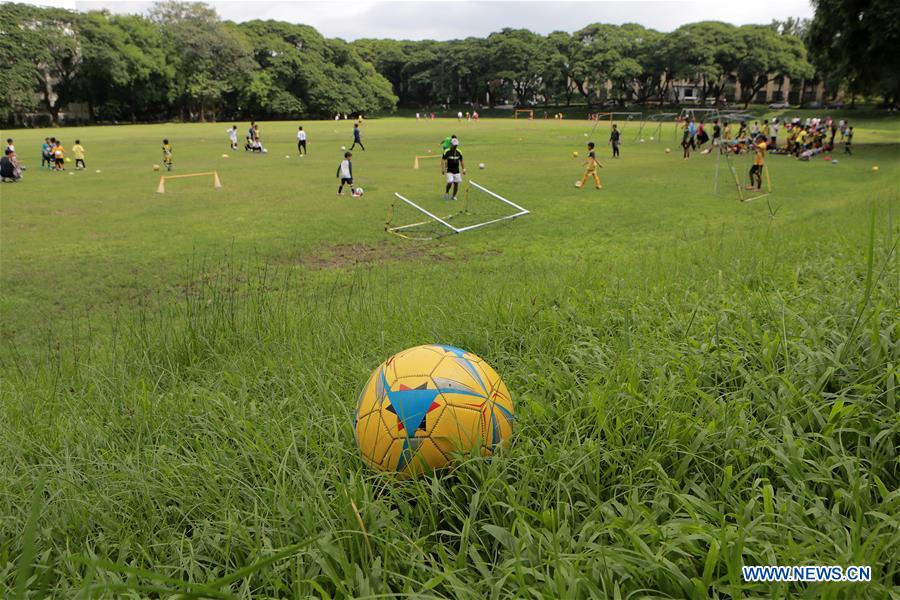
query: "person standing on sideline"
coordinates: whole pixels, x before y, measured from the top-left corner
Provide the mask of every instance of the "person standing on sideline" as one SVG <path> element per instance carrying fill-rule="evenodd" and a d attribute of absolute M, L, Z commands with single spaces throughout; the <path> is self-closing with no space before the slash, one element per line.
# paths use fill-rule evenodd
<path fill-rule="evenodd" d="M 352 145 L 350 149 L 352 151 L 358 144 L 364 152 L 366 150 L 364 146 L 361 141 L 361 134 L 359 124 L 355 122 L 353 132 L 354 140 Z"/>
<path fill-rule="evenodd" d="M 454 139 L 449 150 L 444 153 L 442 157 L 442 174 L 446 176 L 446 184 L 444 198 L 446 200 L 451 199 L 450 194 L 451 185 L 453 189 L 452 200 L 457 200 L 458 187 L 462 180 L 462 176 L 466 173 L 462 154 L 458 150 L 458 141 Z"/>
<path fill-rule="evenodd" d="M 853 127 L 848 124 L 844 141 L 844 154 L 852 155 L 851 147 L 853 135 Z"/>
<path fill-rule="evenodd" d="M 613 158 L 619 158 L 620 134 L 616 124 L 613 124 L 609 140 L 609 142 L 612 147 L 612 154 Z"/>
<path fill-rule="evenodd" d="M 300 126 L 297 134 L 297 138 L 298 152 L 300 156 L 306 155 L 308 154 L 307 147 L 307 135 L 302 126 Z"/>

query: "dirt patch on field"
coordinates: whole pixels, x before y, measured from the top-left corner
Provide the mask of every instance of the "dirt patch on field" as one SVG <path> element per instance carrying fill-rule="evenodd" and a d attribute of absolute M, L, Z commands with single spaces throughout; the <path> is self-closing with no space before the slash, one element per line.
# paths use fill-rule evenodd
<path fill-rule="evenodd" d="M 298 258 L 291 262 L 315 269 L 336 269 L 362 265 L 372 265 L 393 262 L 417 261 L 428 262 L 435 262 L 445 260 L 445 255 L 435 252 L 433 248 L 426 246 L 402 246 L 387 244 L 374 245 L 354 244 L 344 244 L 326 247 L 315 253 Z"/>

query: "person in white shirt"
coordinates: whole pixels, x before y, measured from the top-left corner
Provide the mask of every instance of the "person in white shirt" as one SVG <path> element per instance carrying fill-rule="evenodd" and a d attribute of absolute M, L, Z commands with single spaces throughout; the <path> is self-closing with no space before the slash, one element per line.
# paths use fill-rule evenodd
<path fill-rule="evenodd" d="M 227 132 L 229 136 L 230 142 L 230 146 L 232 150 L 237 150 L 238 148 L 237 126 L 233 124 L 232 128 L 228 129 Z"/>
<path fill-rule="evenodd" d="M 344 153 L 344 159 L 339 165 L 336 176 L 340 178 L 340 184 L 336 195 L 342 195 L 342 192 L 344 185 L 349 185 L 351 192 L 355 197 L 356 193 L 353 186 L 352 161 L 351 163 L 352 153 L 348 151 Z"/>
<path fill-rule="evenodd" d="M 302 126 L 300 126 L 297 135 L 298 154 L 301 156 L 308 154 L 307 147 L 307 135 Z"/>

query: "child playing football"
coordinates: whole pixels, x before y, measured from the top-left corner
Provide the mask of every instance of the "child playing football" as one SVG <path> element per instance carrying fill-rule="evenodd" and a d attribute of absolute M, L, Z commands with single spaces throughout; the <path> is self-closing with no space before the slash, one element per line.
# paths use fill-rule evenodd
<path fill-rule="evenodd" d="M 61 171 L 65 170 L 65 152 L 60 140 L 57 140 L 54 148 L 53 149 L 53 153 L 55 164 L 55 170 Z"/>
<path fill-rule="evenodd" d="M 336 195 L 342 195 L 342 191 L 345 184 L 350 186 L 352 196 L 358 196 L 353 188 L 352 160 L 352 153 L 348 151 L 344 155 L 344 159 L 339 166 L 336 175 L 340 180 L 340 184 Z"/>
<path fill-rule="evenodd" d="M 584 174 L 581 180 L 576 185 L 576 187 L 582 188 L 588 179 L 592 177 L 598 190 L 603 189 L 598 175 L 596 169 L 602 167 L 596 158 L 594 149 L 596 145 L 592 142 L 588 142 L 588 157 L 586 162 L 586 166 Z"/>
<path fill-rule="evenodd" d="M 163 162 L 165 167 L 167 171 L 172 171 L 172 157 L 173 151 L 168 139 L 164 139 L 162 147 L 163 157 Z"/>

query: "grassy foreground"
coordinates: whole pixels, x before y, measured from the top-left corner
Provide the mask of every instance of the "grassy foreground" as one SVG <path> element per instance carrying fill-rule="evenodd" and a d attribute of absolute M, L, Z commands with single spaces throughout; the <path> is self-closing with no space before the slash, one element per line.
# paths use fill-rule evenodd
<path fill-rule="evenodd" d="M 583 123 L 419 122 L 386 119 L 368 122 L 354 169 L 367 193 L 362 199 L 336 198 L 333 175 L 350 127 L 330 122 L 309 123 L 311 156 L 298 161 L 292 142 L 295 123 L 262 124 L 269 155 L 222 158 L 225 124 L 78 129 L 89 154 L 88 173 L 41 173 L 32 159 L 25 182 L 1 186 L 2 378 L 0 390 L 0 596 L 45 597 L 428 597 L 897 597 L 900 547 L 900 421 L 896 388 L 900 361 L 897 119 L 857 124 L 856 155 L 833 164 L 770 157 L 775 195 L 742 205 L 728 187 L 712 196 L 713 156 L 681 160 L 671 131 L 663 143 L 637 143 L 627 128 L 622 161 L 603 160 L 604 191 L 574 189 L 588 126 Z M 452 472 L 401 483 L 363 468 L 354 448 L 351 421 L 355 397 L 372 368 L 396 350 L 429 341 L 459 345 L 487 359 L 507 381 L 517 406 L 517 430 L 510 448 L 494 460 L 468 460 Z M 382 226 L 394 190 L 439 207 L 440 178 L 431 167 L 412 171 L 412 161 L 452 131 L 460 135 L 473 178 L 534 211 L 512 223 L 428 244 L 385 237 Z M 740 579 L 742 564 L 872 565 L 869 584 L 747 584 Z M 157 146 L 164 135 L 175 143 L 177 173 L 218 169 L 225 187 L 218 193 L 200 179 L 183 180 L 157 196 Z M 20 149 L 38 147 L 45 131 L 11 133 Z M 58 130 L 69 148 L 77 130 Z"/>

